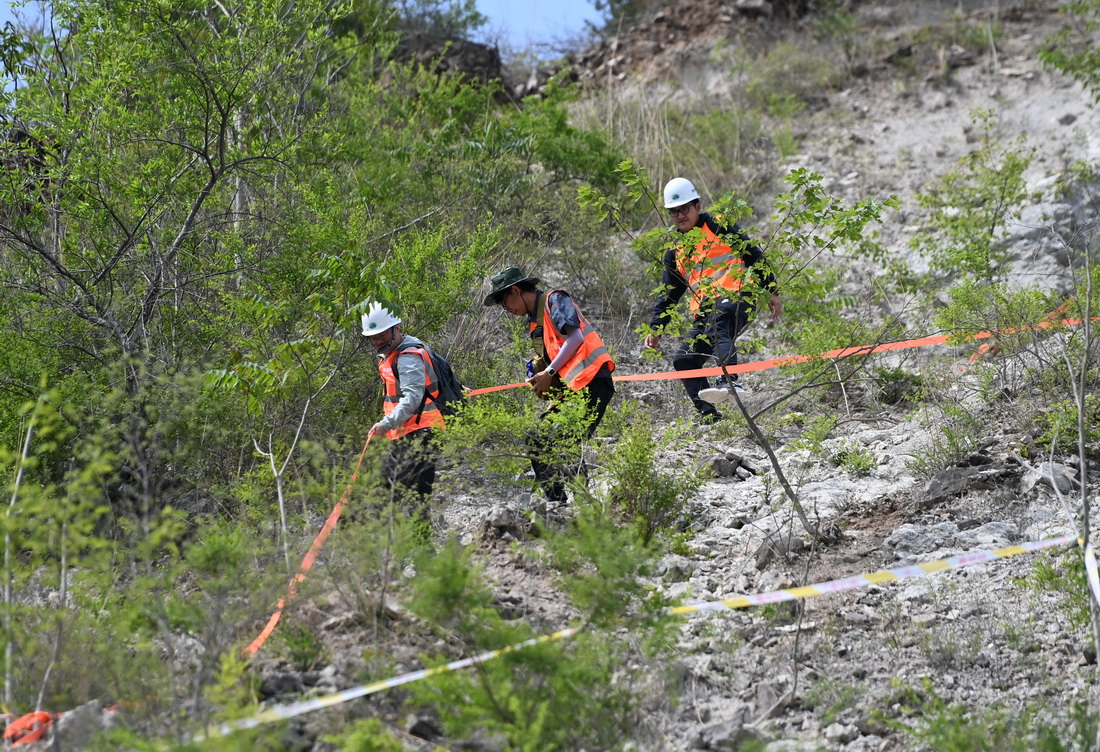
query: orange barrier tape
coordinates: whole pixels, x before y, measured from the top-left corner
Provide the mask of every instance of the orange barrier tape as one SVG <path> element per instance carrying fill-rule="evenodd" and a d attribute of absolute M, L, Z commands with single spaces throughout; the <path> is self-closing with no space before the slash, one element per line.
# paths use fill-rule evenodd
<path fill-rule="evenodd" d="M 949 335 L 934 335 L 927 337 L 869 345 L 849 347 L 832 350 L 813 356 L 793 356 L 749 363 L 727 366 L 725 370 L 731 373 L 741 373 L 765 370 L 782 366 L 806 362 L 816 359 L 830 359 L 924 347 L 933 345 L 946 344 L 950 338 Z M 723 374 L 722 366 L 712 367 L 687 371 L 676 371 L 657 374 L 620 376 L 612 377 L 618 381 L 676 379 L 705 376 L 718 376 Z M 972 335 L 965 341 L 988 339 L 1001 334 L 1011 334 L 1034 329 L 1044 329 L 1059 326 L 1075 326 L 1082 323 L 1082 319 L 1064 319 L 1058 322 L 1044 321 L 1033 325 L 1006 329 L 998 333 L 987 331 L 979 332 Z"/>
<path fill-rule="evenodd" d="M 3 738 L 10 746 L 30 745 L 40 740 L 59 716 L 45 711 L 36 711 L 27 714 L 12 722 L 4 731 Z"/>
<path fill-rule="evenodd" d="M 735 374 L 765 370 L 820 359 L 829 359 L 916 348 L 947 343 L 948 335 L 935 335 L 921 338 L 831 350 L 815 356 L 801 355 L 727 366 L 724 371 Z M 279 603 L 262 632 L 244 651 L 249 656 L 255 654 L 274 630 L 280 619 L 287 601 L 295 595 L 297 584 L 303 581 L 340 516 L 342 507 L 347 501 L 372 437 L 369 435 L 348 486 L 304 558 L 298 573 L 289 584 L 287 594 Z M 613 376 L 614 381 L 646 381 L 718 376 L 723 374 L 723 366 L 680 371 Z M 1002 333 L 1012 333 L 1029 329 L 1081 324 L 1081 319 L 1064 319 L 1060 322 L 1044 321 L 1032 326 L 1005 329 Z M 466 391 L 467 397 L 526 386 L 526 381 Z M 987 331 L 974 334 L 971 339 L 989 339 L 995 334 Z"/>
<path fill-rule="evenodd" d="M 16 719 L 9 713 L 0 714 L 1 718 L 12 719 L 5 730 L 2 738 L 7 745 L 13 747 L 17 746 L 30 745 L 42 740 L 48 730 L 69 711 L 54 713 L 44 711 L 34 711 Z M 119 705 L 112 704 L 103 708 L 103 712 L 119 712 Z"/>
<path fill-rule="evenodd" d="M 356 464 L 349 483 L 318 534 L 300 565 L 299 571 L 289 583 L 286 595 L 278 603 L 276 609 L 259 635 L 243 652 L 248 656 L 254 655 L 273 632 L 280 620 L 287 602 L 295 595 L 298 583 L 303 582 L 307 573 L 312 567 L 316 559 L 341 515 L 342 508 L 349 498 L 373 435 L 369 434 L 366 442 Z"/>
<path fill-rule="evenodd" d="M 733 374 L 767 370 L 783 366 L 807 362 L 817 359 L 831 359 L 882 352 L 916 348 L 947 343 L 948 335 L 936 335 L 922 338 L 870 345 L 841 348 L 821 353 L 815 356 L 807 355 L 790 356 L 768 360 L 726 366 L 725 371 Z M 617 381 L 634 381 L 659 380 L 719 376 L 723 374 L 723 367 L 716 366 L 698 369 L 650 374 L 638 374 L 612 377 Z M 982 332 L 975 336 L 979 338 L 994 336 L 990 333 Z"/>
<path fill-rule="evenodd" d="M 735 374 L 759 371 L 821 359 L 830 359 L 917 348 L 947 343 L 950 337 L 946 335 L 935 335 L 926 337 L 892 342 L 842 348 L 821 353 L 815 356 L 807 355 L 790 356 L 768 360 L 725 366 L 725 372 Z M 723 374 L 723 367 L 715 366 L 698 369 L 612 376 L 614 381 L 650 381 L 719 376 Z M 1009 334 L 1036 328 L 1041 329 L 1059 326 L 1075 326 L 1082 323 L 1082 319 L 1064 319 L 1060 321 L 1045 321 L 1029 326 L 1004 329 L 1000 334 Z M 466 393 L 470 396 L 525 386 L 527 381 L 511 384 L 472 390 Z M 969 338 L 975 340 L 988 339 L 997 335 L 993 332 L 985 331 L 976 333 Z"/>
<path fill-rule="evenodd" d="M 468 390 L 466 393 L 467 396 L 472 396 L 525 386 L 527 386 L 528 382 L 519 382 L 515 383 Z"/>
<path fill-rule="evenodd" d="M 999 349 L 997 345 L 992 345 L 988 343 L 982 343 L 969 358 L 969 362 L 974 363 L 978 361 L 984 354 L 995 349 Z"/>
<path fill-rule="evenodd" d="M 1039 326 L 1048 325 L 1054 323 L 1058 323 L 1058 318 L 1065 315 L 1072 301 L 1066 301 L 1057 308 L 1047 314 L 1043 319 Z M 969 362 L 973 363 L 978 361 L 982 356 L 988 352 L 998 353 L 1000 349 L 998 345 L 985 343 L 980 346 L 969 358 Z M 1013 333 L 1022 329 L 1018 328 L 1013 328 L 1005 331 L 1008 333 Z M 1061 323 L 1066 323 L 1070 319 L 1064 319 Z M 1074 320 L 1077 324 L 1081 320 Z"/>

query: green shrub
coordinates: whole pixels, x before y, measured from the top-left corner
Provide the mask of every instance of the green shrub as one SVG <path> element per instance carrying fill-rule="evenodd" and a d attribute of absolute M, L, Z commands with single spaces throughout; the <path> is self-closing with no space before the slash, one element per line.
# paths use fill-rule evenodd
<path fill-rule="evenodd" d="M 962 406 L 944 403 L 930 406 L 928 414 L 922 419 L 923 423 L 933 430 L 932 443 L 917 455 L 913 455 L 909 467 L 921 477 L 928 478 L 965 458 L 977 449 L 986 437 L 986 426 L 979 416 Z"/>
<path fill-rule="evenodd" d="M 550 436 L 552 440 L 544 442 L 540 457 L 546 463 L 560 467 L 569 475 L 580 470 L 591 419 L 583 395 L 570 390 L 562 396 L 557 409 L 546 417 L 541 416 L 547 404 L 536 399 L 527 387 L 499 395 L 490 394 L 472 401 L 467 405 L 459 419 L 448 421 L 448 429 L 441 438 L 440 445 L 446 456 L 468 468 L 463 478 L 451 478 L 455 483 L 478 482 L 478 470 L 507 485 L 521 484 L 530 487 L 531 481 L 524 475 L 530 468 L 529 436 L 539 435 Z"/>
<path fill-rule="evenodd" d="M 817 45 L 792 42 L 781 42 L 773 47 L 749 70 L 750 80 L 746 87 L 746 94 L 750 103 L 756 107 L 768 111 L 781 117 L 793 114 L 792 104 L 795 100 L 805 103 L 820 95 L 821 90 L 840 88 L 847 75 L 846 64 L 836 58 L 835 54 Z M 774 109 L 777 104 L 781 105 L 780 109 Z"/>
<path fill-rule="evenodd" d="M 894 367 L 879 367 L 874 370 L 875 385 L 877 389 L 876 393 L 883 402 L 889 405 L 895 405 L 903 402 L 915 402 L 919 396 L 922 385 L 922 377 L 918 374 L 911 373 L 903 369 Z"/>
<path fill-rule="evenodd" d="M 839 42 L 845 54 L 846 59 L 850 64 L 858 51 L 859 20 L 847 10 L 837 10 L 830 13 L 823 14 L 813 19 L 810 24 L 811 34 L 818 40 Z"/>
<path fill-rule="evenodd" d="M 814 709 L 820 716 L 823 723 L 827 725 L 836 721 L 840 713 L 855 706 L 866 690 L 862 686 L 845 683 L 838 679 L 834 679 L 825 675 L 819 675 L 800 697 L 801 704 L 805 707 Z"/>
<path fill-rule="evenodd" d="M 328 661 L 328 652 L 322 640 L 308 626 L 295 622 L 288 623 L 284 620 L 280 625 L 277 634 L 277 643 L 279 647 L 279 653 L 288 661 L 296 671 L 303 672 L 310 671 L 314 669 Z"/>
<path fill-rule="evenodd" d="M 1040 432 L 1037 438 L 1037 443 L 1049 451 L 1077 452 L 1078 448 L 1078 427 L 1079 411 L 1075 400 L 1063 400 L 1052 404 L 1039 415 L 1037 428 Z M 1100 396 L 1089 394 L 1085 396 L 1084 424 L 1086 432 L 1084 439 L 1086 451 L 1092 454 L 1100 453 Z"/>
<path fill-rule="evenodd" d="M 448 672 L 409 686 L 414 702 L 436 708 L 448 736 L 461 739 L 479 729 L 506 737 L 510 749 L 607 749 L 636 734 L 647 689 L 654 681 L 654 670 L 635 645 L 667 645 L 667 639 L 654 644 L 645 637 L 649 630 L 633 628 L 639 642 L 623 640 L 616 630 L 604 631 L 597 625 L 614 623 L 635 601 L 639 587 L 638 567 L 622 563 L 648 561 L 648 554 L 635 545 L 635 554 L 624 555 L 620 545 L 630 545 L 626 536 L 606 537 L 614 529 L 600 526 L 598 534 L 585 534 L 589 522 L 578 521 L 578 531 L 556 535 L 563 548 L 550 558 L 557 563 L 568 562 L 561 574 L 568 583 L 580 583 L 578 605 L 592 617 L 592 626 L 570 639 L 547 641 L 504 654 L 467 671 Z M 409 606 L 451 642 L 458 641 L 464 654 L 506 647 L 535 636 L 527 623 L 506 621 L 494 605 L 495 600 L 466 550 L 450 542 L 436 556 L 419 558 Z M 660 603 L 653 610 L 655 624 L 671 624 Z M 447 659 L 441 655 L 427 660 L 433 666 Z M 656 686 L 657 697 L 666 693 L 664 686 Z M 598 560 L 587 558 L 596 552 Z"/>
<path fill-rule="evenodd" d="M 909 722 L 891 721 L 890 725 L 906 733 L 927 748 L 943 752 L 1083 752 L 1094 749 L 1098 720 L 1083 703 L 1068 709 L 1057 707 L 1031 706 L 1022 710 L 997 706 L 986 708 L 971 708 L 961 704 L 946 704 L 928 685 L 920 707 Z"/>
<path fill-rule="evenodd" d="M 671 431 L 660 445 L 650 427 L 642 420 L 626 428 L 620 440 L 601 458 L 609 488 L 607 498 L 615 513 L 634 527 L 643 545 L 648 545 L 656 538 L 673 531 L 675 524 L 682 515 L 685 504 L 694 495 L 705 480 L 690 466 L 670 472 L 663 470 L 658 455 L 659 450 L 684 440 L 684 436 Z"/>
<path fill-rule="evenodd" d="M 957 46 L 976 54 L 982 54 L 989 48 L 991 34 L 995 43 L 1003 35 L 999 23 L 987 24 L 984 19 L 971 18 L 966 14 L 960 12 L 952 15 L 949 21 L 926 26 L 918 30 L 914 35 L 914 41 L 918 44 L 939 49 L 953 46 Z"/>
<path fill-rule="evenodd" d="M 823 442 L 828 439 L 839 420 L 835 415 L 826 414 L 814 417 L 804 423 L 801 435 L 796 439 L 790 442 L 791 447 L 797 449 L 805 449 L 816 455 L 821 455 L 823 448 Z"/>
<path fill-rule="evenodd" d="M 340 752 L 403 752 L 406 748 L 403 742 L 389 732 L 379 719 L 357 719 L 350 724 L 338 735 L 328 735 L 324 737 L 324 741 L 338 746 Z"/>
<path fill-rule="evenodd" d="M 842 446 L 834 455 L 832 459 L 840 468 L 857 476 L 864 476 L 869 475 L 876 465 L 874 454 L 869 450 L 858 446 L 850 442 L 845 442 Z"/>
<path fill-rule="evenodd" d="M 943 280 L 971 281 L 985 285 L 1003 282 L 1009 273 L 1008 250 L 999 236 L 1009 221 L 1017 219 L 1029 196 L 1024 174 L 1030 164 L 1034 150 L 1025 147 L 1022 140 L 1007 143 L 999 135 L 995 111 L 977 109 L 972 113 L 973 127 L 979 134 L 979 147 L 961 158 L 956 169 L 939 179 L 928 192 L 917 195 L 919 204 L 930 211 L 933 231 L 917 233 L 910 242 L 913 248 L 925 254 L 934 272 Z"/>
<path fill-rule="evenodd" d="M 1071 76 L 1085 87 L 1095 99 L 1100 100 L 1100 59 L 1092 34 L 1100 25 L 1100 0 L 1080 0 L 1061 5 L 1061 11 L 1072 17 L 1073 22 L 1049 39 L 1039 57 L 1046 65 Z"/>
<path fill-rule="evenodd" d="M 1031 574 L 1019 581 L 1025 588 L 1041 594 L 1053 593 L 1058 596 L 1057 604 L 1075 629 L 1084 629 L 1091 624 L 1089 604 L 1090 596 L 1084 559 L 1079 549 L 1075 548 L 1068 551 L 1053 553 L 1040 559 Z"/>
<path fill-rule="evenodd" d="M 634 617 L 641 640 L 650 630 L 658 641 L 671 623 L 662 610 L 668 604 L 665 599 L 656 597 L 642 578 L 651 574 L 653 561 L 661 552 L 641 540 L 635 527 L 621 527 L 615 515 L 608 515 L 606 506 L 597 499 L 582 495 L 573 524 L 565 530 L 547 535 L 546 558 L 559 574 L 559 586 L 569 597 L 570 601 L 588 622 L 600 627 L 612 627 L 628 617 Z"/>

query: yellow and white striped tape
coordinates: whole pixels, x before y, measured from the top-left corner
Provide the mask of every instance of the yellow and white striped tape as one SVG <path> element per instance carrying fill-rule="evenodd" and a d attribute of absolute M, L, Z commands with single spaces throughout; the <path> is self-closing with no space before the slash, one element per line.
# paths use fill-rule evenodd
<path fill-rule="evenodd" d="M 744 608 L 806 598 L 814 596 L 840 592 L 872 585 L 919 577 L 938 572 L 951 570 L 1074 542 L 1075 536 L 1066 536 L 1058 538 L 1032 542 L 986 551 L 978 551 L 940 560 L 884 570 L 869 574 L 833 580 L 826 582 L 754 595 L 740 596 L 725 600 L 681 606 L 670 609 L 670 613 L 683 614 Z"/>
<path fill-rule="evenodd" d="M 1098 575 L 1098 569 L 1097 560 L 1091 542 L 1084 546 L 1085 549 L 1084 554 L 1087 577 L 1090 588 L 1097 603 L 1100 604 L 1100 575 Z"/>
<path fill-rule="evenodd" d="M 223 724 L 193 737 L 193 741 L 200 742 L 206 739 L 224 736 L 239 730 L 254 728 L 268 723 L 291 718 L 402 685 L 485 662 L 503 655 L 537 645 L 565 639 L 579 632 L 581 628 L 569 628 L 554 633 L 533 638 L 504 648 L 491 651 L 472 657 L 456 660 L 440 666 L 411 672 L 393 678 L 355 687 L 324 696 L 291 704 L 272 706 L 251 717 Z"/>
<path fill-rule="evenodd" d="M 987 551 L 977 551 L 945 559 L 902 567 L 800 587 L 670 608 L 667 612 L 676 616 L 713 611 L 733 610 L 841 592 L 877 584 L 921 577 L 936 573 L 965 567 L 1075 542 L 1077 537 L 1071 535 L 1040 541 L 1028 542 Z M 436 667 L 411 672 L 389 679 L 355 687 L 325 696 L 290 704 L 273 706 L 251 717 L 222 724 L 197 735 L 192 740 L 197 742 L 270 723 L 291 718 L 423 679 L 475 665 L 524 648 L 569 638 L 580 632 L 583 628 L 569 628 L 554 633 L 537 637 L 500 649 L 461 659 Z M 1091 560 L 1090 580 L 1097 578 L 1095 557 L 1086 555 L 1086 563 Z"/>

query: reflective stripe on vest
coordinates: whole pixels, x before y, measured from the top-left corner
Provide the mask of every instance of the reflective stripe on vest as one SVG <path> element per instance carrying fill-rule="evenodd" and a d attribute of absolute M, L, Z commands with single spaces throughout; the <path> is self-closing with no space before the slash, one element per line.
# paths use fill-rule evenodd
<path fill-rule="evenodd" d="M 392 414 L 401 398 L 396 368 L 396 358 L 409 351 L 420 356 L 425 361 L 425 389 L 422 409 L 412 415 L 401 425 L 386 432 L 387 438 L 396 439 L 422 428 L 444 428 L 443 415 L 436 405 L 435 400 L 439 395 L 436 372 L 429 353 L 423 346 L 416 344 L 399 346 L 379 363 L 379 372 L 384 384 L 384 398 L 383 407 L 385 415 Z"/>
<path fill-rule="evenodd" d="M 584 340 L 561 370 L 560 375 L 563 381 L 573 390 L 583 389 L 591 380 L 606 362 L 609 371 L 613 371 L 615 365 L 601 339 L 577 306 L 578 319 Z M 556 290 L 545 294 L 543 322 L 543 340 L 545 344 L 547 361 L 552 361 L 560 350 L 565 338 L 557 330 L 551 318 L 549 305 L 550 295 L 564 291 Z M 537 322 L 529 322 L 529 330 L 533 332 L 537 327 Z"/>
<path fill-rule="evenodd" d="M 684 248 L 678 249 L 677 258 L 678 270 L 687 283 L 691 293 L 690 309 L 693 313 L 699 310 L 703 296 L 712 297 L 724 291 L 728 293 L 737 292 L 742 288 L 745 273 L 743 258 L 712 231 L 709 225 L 704 223 L 701 229 L 703 236 L 689 255 Z M 706 289 L 700 291 L 706 280 Z"/>

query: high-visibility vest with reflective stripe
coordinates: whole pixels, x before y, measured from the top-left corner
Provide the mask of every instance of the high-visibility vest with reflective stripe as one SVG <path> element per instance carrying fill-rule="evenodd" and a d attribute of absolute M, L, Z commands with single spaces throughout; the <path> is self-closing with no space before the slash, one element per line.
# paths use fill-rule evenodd
<path fill-rule="evenodd" d="M 560 378 L 573 390 L 579 390 L 585 387 L 595 376 L 602 366 L 606 363 L 609 371 L 613 371 L 615 365 L 600 337 L 577 306 L 578 319 L 584 340 L 560 371 Z M 547 360 L 552 361 L 560 350 L 565 338 L 554 326 L 550 313 L 550 295 L 565 291 L 555 290 L 544 295 L 544 307 L 542 316 L 543 332 Z M 532 333 L 537 327 L 539 322 L 531 321 L 529 327 Z"/>
<path fill-rule="evenodd" d="M 742 287 L 745 274 L 744 263 L 740 253 L 736 252 L 713 231 L 708 224 L 704 223 L 701 228 L 703 237 L 689 253 L 685 247 L 677 250 L 677 261 L 679 272 L 686 282 L 691 293 L 690 309 L 693 313 L 699 310 L 704 293 L 707 297 L 740 291 Z M 701 292 L 705 282 L 706 289 Z"/>
<path fill-rule="evenodd" d="M 400 345 L 379 363 L 379 372 L 384 384 L 384 412 L 387 416 L 394 411 L 401 398 L 396 366 L 396 359 L 402 354 L 411 352 L 421 357 L 425 364 L 425 391 L 421 409 L 408 418 L 403 424 L 386 432 L 388 439 L 396 439 L 414 431 L 426 428 L 444 428 L 443 416 L 435 401 L 439 396 L 439 387 L 435 368 L 427 349 L 421 344 L 414 342 Z"/>

